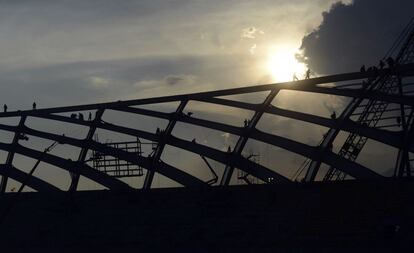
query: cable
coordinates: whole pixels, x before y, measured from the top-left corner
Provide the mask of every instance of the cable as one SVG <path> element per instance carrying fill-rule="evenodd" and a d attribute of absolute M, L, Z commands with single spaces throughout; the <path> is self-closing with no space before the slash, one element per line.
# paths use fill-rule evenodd
<path fill-rule="evenodd" d="M 414 17 L 412 17 L 408 24 L 407 24 L 394 42 L 391 47 L 387 52 L 383 58 L 384 59 L 385 59 L 392 55 L 395 51 L 400 45 L 406 36 L 407 36 L 408 32 L 412 30 L 410 26 L 414 26 Z"/>

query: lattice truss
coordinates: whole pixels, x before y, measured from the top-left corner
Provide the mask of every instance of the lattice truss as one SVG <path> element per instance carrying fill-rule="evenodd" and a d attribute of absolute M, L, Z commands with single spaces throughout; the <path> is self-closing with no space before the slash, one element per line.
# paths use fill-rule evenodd
<path fill-rule="evenodd" d="M 306 159 L 339 170 L 355 180 L 379 180 L 389 177 L 412 175 L 408 173 L 384 174 L 355 160 L 339 154 L 340 150 L 298 140 L 285 135 L 267 131 L 258 126 L 278 123 L 265 123 L 270 115 L 294 120 L 302 124 L 319 126 L 325 128 L 316 139 L 331 131 L 357 134 L 375 142 L 407 155 L 404 162 L 410 164 L 413 158 L 414 146 L 413 110 L 414 102 L 412 85 L 414 72 L 414 63 L 389 68 L 385 67 L 375 71 L 348 73 L 283 83 L 254 86 L 190 94 L 75 106 L 2 112 L 0 118 L 2 161 L 0 172 L 2 176 L 1 191 L 10 190 L 10 182 L 19 182 L 37 191 L 78 191 L 80 179 L 113 190 L 148 189 L 155 186 L 157 176 L 185 187 L 203 187 L 234 184 L 239 174 L 234 170 L 241 170 L 244 181 L 275 184 L 306 180 L 305 172 L 300 176 L 293 176 L 298 166 L 287 167 L 280 162 L 284 158 L 271 150 L 283 150 L 297 155 L 297 162 Z M 336 117 L 324 116 L 284 108 L 275 103 L 282 92 L 320 94 L 340 97 L 344 105 L 342 114 L 338 111 Z M 106 155 L 131 166 L 143 169 L 136 177 L 120 178 L 93 165 L 93 154 Z M 355 119 L 362 102 L 374 99 L 388 105 L 381 124 L 369 125 Z M 386 77 L 399 79 L 403 93 L 390 93 L 372 88 L 366 84 Z M 273 159 L 267 164 L 262 164 L 255 153 L 248 150 L 247 145 L 251 141 L 265 144 L 272 148 L 269 152 Z M 232 109 L 245 112 L 239 122 L 227 123 L 217 107 Z M 198 138 L 203 131 L 213 131 L 223 138 L 231 137 L 234 141 L 215 146 L 211 145 L 209 138 Z M 143 143 L 151 143 L 147 149 L 134 146 L 134 150 L 110 143 L 118 136 L 125 142 L 138 140 Z M 322 179 L 328 171 L 319 165 L 310 181 Z M 168 157 L 178 157 L 177 150 L 184 151 L 190 155 L 182 155 L 178 158 L 185 166 L 168 163 Z M 264 94 L 260 102 L 246 102 L 243 97 Z M 339 148 L 345 140 L 333 138 Z M 395 155 L 395 163 L 401 163 L 399 156 Z M 360 100 L 359 104 L 352 104 L 355 99 Z M 401 123 L 401 112 L 405 123 Z M 190 127 L 198 128 L 194 132 Z"/>

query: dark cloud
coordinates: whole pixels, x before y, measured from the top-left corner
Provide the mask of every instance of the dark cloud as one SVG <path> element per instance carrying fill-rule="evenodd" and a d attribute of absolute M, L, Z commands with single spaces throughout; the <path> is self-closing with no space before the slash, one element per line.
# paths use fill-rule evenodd
<path fill-rule="evenodd" d="M 168 76 L 170 77 L 166 77 L 166 83 L 170 85 L 175 85 L 183 81 L 184 79 L 182 77 L 176 76 Z"/>
<path fill-rule="evenodd" d="M 194 76 L 186 75 L 175 75 L 171 76 L 168 76 L 165 78 L 165 82 L 169 85 L 189 84 L 193 84 L 195 78 Z"/>
<path fill-rule="evenodd" d="M 323 74 L 358 70 L 362 64 L 376 64 L 386 53 L 413 15 L 414 1 L 402 0 L 391 1 L 387 0 L 355 0 L 352 5 L 347 5 L 340 3 L 334 4 L 328 12 L 323 13 L 323 20 L 320 26 L 315 30 L 303 38 L 302 44 L 301 48 L 304 50 L 304 54 L 311 69 L 318 73 Z"/>

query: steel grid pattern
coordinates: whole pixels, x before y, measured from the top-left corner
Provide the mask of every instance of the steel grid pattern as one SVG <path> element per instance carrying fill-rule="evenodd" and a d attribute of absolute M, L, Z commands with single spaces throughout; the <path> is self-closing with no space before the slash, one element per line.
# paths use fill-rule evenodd
<path fill-rule="evenodd" d="M 356 123 L 350 118 L 351 112 L 344 118 L 332 119 L 276 107 L 271 103 L 282 89 L 365 99 L 374 98 L 379 101 L 398 104 L 412 109 L 414 105 L 414 97 L 389 94 L 364 88 L 363 81 L 368 78 L 376 78 L 380 76 L 397 76 L 402 79 L 414 75 L 414 64 L 407 64 L 391 69 L 383 69 L 376 72 L 358 72 L 341 74 L 283 83 L 253 86 L 207 92 L 96 104 L 6 112 L 0 113 L 0 118 L 9 118 L 16 117 L 20 119 L 19 124 L 15 126 L 0 124 L 0 130 L 15 134 L 12 143 L 0 143 L 0 149 L 8 152 L 7 161 L 0 166 L 2 178 L 0 189 L 4 193 L 8 178 L 24 183 L 38 191 L 60 191 L 57 187 L 33 175 L 28 181 L 28 174 L 13 165 L 13 154 L 20 154 L 53 165 L 69 172 L 71 176 L 69 191 L 76 191 L 80 175 L 96 182 L 112 190 L 131 190 L 130 186 L 124 182 L 92 168 L 85 162 L 86 154 L 90 149 L 113 156 L 140 166 L 147 170 L 143 189 L 150 189 L 155 171 L 186 187 L 209 187 L 207 183 L 184 171 L 160 160 L 162 154 L 166 145 L 186 150 L 221 163 L 225 165 L 223 176 L 219 181 L 222 186 L 228 185 L 235 167 L 267 183 L 292 183 L 290 179 L 262 165 L 253 162 L 241 155 L 246 142 L 251 139 L 275 146 L 331 166 L 359 180 L 382 180 L 384 177 L 372 170 L 356 162 L 344 158 L 328 149 L 301 143 L 286 137 L 267 133 L 257 129 L 256 125 L 264 113 L 281 116 L 326 127 L 330 129 L 348 131 L 394 147 L 400 150 L 404 148 L 413 154 L 414 150 L 414 131 L 412 127 L 405 131 L 390 131 Z M 240 127 L 195 117 L 182 113 L 189 101 L 197 101 L 249 110 L 254 113 L 247 126 Z M 177 122 L 185 123 L 229 133 L 239 137 L 236 147 L 229 153 L 195 142 L 185 140 L 172 135 L 173 130 Z M 107 130 L 137 137 L 158 143 L 153 156 L 132 156 L 129 152 L 94 141 L 93 136 L 97 129 Z M 104 122 L 100 118 L 107 110 L 111 110 L 163 119 L 169 122 L 163 133 L 150 132 Z M 18 143 L 20 134 L 25 134 L 80 148 L 78 160 L 74 161 L 26 147 Z M 32 117 L 73 124 L 90 128 L 86 138 L 80 139 L 34 129 L 27 126 L 24 121 Z M 220 98 L 224 96 L 254 93 L 267 90 L 269 96 L 261 103 L 255 104 Z M 142 105 L 156 104 L 177 101 L 179 105 L 174 112 L 168 113 L 134 107 Z M 65 116 L 58 114 L 87 111 L 96 111 L 94 120 L 86 120 Z M 322 84 L 352 82 L 352 85 L 330 87 Z"/>

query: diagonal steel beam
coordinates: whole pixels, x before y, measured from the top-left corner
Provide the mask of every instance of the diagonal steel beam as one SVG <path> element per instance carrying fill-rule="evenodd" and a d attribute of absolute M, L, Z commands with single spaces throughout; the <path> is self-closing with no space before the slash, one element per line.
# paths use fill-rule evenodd
<path fill-rule="evenodd" d="M 297 153 L 306 157 L 316 159 L 315 149 L 307 145 L 300 143 L 278 136 L 267 134 L 257 130 L 256 129 L 250 137 L 257 140 L 286 149 L 292 152 Z M 198 119 L 182 115 L 180 117 L 180 121 L 224 131 L 234 134 L 241 134 L 243 129 L 238 127 L 212 122 L 210 125 L 210 121 Z M 382 130 L 376 130 L 379 134 L 383 133 L 383 137 L 375 136 L 368 130 L 374 130 L 374 129 L 361 127 L 361 133 L 384 142 L 398 148 L 401 144 L 399 135 L 394 135 L 388 131 Z M 115 131 L 155 141 L 157 140 L 157 135 L 138 130 L 121 127 L 110 124 L 106 124 L 99 126 L 107 130 Z M 191 148 L 179 146 L 176 141 L 173 141 L 168 144 L 174 146 L 186 149 L 189 151 L 193 151 Z M 325 119 L 337 128 L 343 129 L 331 119 Z M 203 154 L 205 156 L 215 160 L 217 154 L 211 156 L 207 154 Z M 414 145 L 410 145 L 409 149 L 414 151 Z M 346 129 L 347 121 L 342 125 L 344 129 Z M 362 170 L 368 170 L 365 166 Z M 392 137 L 397 137 L 392 141 Z M 241 169 L 245 169 L 242 166 Z M 276 179 L 276 176 L 272 177 Z"/>
<path fill-rule="evenodd" d="M 241 156 L 229 157 L 229 154 L 218 150 L 195 143 L 177 138 L 171 135 L 166 144 L 173 146 L 192 152 L 196 153 L 225 164 L 234 164 L 239 168 L 256 177 L 264 181 L 265 181 L 269 178 L 274 178 L 276 182 L 288 182 L 288 179 L 275 172 L 260 165 L 254 163 Z M 143 157 L 137 157 L 119 149 L 112 148 L 100 143 L 91 140 L 90 149 L 109 154 L 120 159 L 136 164 L 147 169 L 150 169 L 150 159 Z M 157 166 L 159 173 L 185 186 L 201 186 L 205 183 L 187 174 L 182 171 L 164 163 L 158 163 Z M 23 133 L 45 139 L 56 141 L 60 143 L 67 144 L 78 147 L 82 147 L 83 143 L 82 140 L 56 134 L 44 132 L 26 127 L 22 128 Z M 138 134 L 129 130 L 133 130 L 134 129 L 122 128 L 120 132 L 129 134 L 138 137 L 142 137 Z M 0 124 L 0 130 L 12 131 L 16 130 L 16 126 L 9 126 Z M 110 125 L 107 130 L 113 130 Z M 153 135 L 154 138 L 159 136 Z M 124 129 L 129 131 L 122 131 Z"/>
<path fill-rule="evenodd" d="M 397 156 L 394 176 L 403 177 L 404 171 L 408 177 L 412 177 L 411 170 L 411 163 L 410 158 L 409 151 L 413 152 L 410 147 L 414 146 L 414 108 L 411 108 L 411 112 L 408 116 L 408 119 L 403 121 L 403 126 L 404 136 L 401 148 L 400 148 Z"/>
<path fill-rule="evenodd" d="M 245 129 L 242 134 L 239 138 L 232 152 L 232 156 L 240 156 L 249 138 L 250 134 L 256 126 L 259 121 L 264 113 L 265 109 L 269 106 L 277 94 L 279 90 L 272 90 L 261 105 L 259 105 L 253 116 L 250 120 L 245 122 Z M 226 167 L 221 180 L 220 185 L 225 186 L 229 185 L 234 169 L 234 165 L 226 165 Z M 268 180 L 264 182 L 269 182 Z"/>
<path fill-rule="evenodd" d="M 261 165 L 253 162 L 244 157 L 240 155 L 233 155 L 230 153 L 225 152 L 197 143 L 185 140 L 172 136 L 168 144 L 209 158 L 229 166 L 236 166 L 247 173 L 264 181 L 268 181 L 269 178 L 274 178 L 275 182 L 282 183 L 288 183 L 291 181 L 289 179 L 276 172 Z"/>
<path fill-rule="evenodd" d="M 151 159 L 144 157 L 138 157 L 135 155 L 122 150 L 110 147 L 104 144 L 99 143 L 95 141 L 91 140 L 89 144 L 89 149 L 95 150 L 115 157 L 138 165 L 150 171 Z M 158 172 L 163 175 L 168 177 L 177 182 L 185 186 L 200 186 L 204 184 L 204 182 L 172 166 L 165 163 L 160 162 L 156 164 L 159 171 Z M 22 128 L 22 132 L 30 135 L 45 139 L 56 141 L 62 144 L 68 144 L 73 146 L 82 148 L 84 144 L 83 140 L 72 138 L 66 136 L 50 133 L 44 132 L 26 127 Z M 16 126 L 6 126 L 0 124 L 0 129 L 8 131 L 12 131 L 16 130 Z M 134 136 L 140 137 L 140 135 L 136 135 Z M 107 130 L 113 130 L 112 128 Z M 127 133 L 132 135 L 132 133 Z M 73 168 L 71 168 L 70 173 Z"/>
<path fill-rule="evenodd" d="M 61 191 L 60 189 L 53 185 L 41 179 L 34 176 L 32 176 L 30 180 L 27 182 L 27 186 L 28 186 L 35 190 L 39 192 L 57 192 Z M 13 166 L 8 168 L 8 177 L 18 182 L 22 183 L 28 178 L 28 174 L 16 168 L 16 167 Z M 1 164 L 0 167 L 0 175 L 3 175 L 5 172 L 4 168 L 7 166 L 5 164 Z"/>
<path fill-rule="evenodd" d="M 14 148 L 15 153 L 18 153 L 34 159 L 43 161 L 50 164 L 67 171 L 72 172 L 76 162 L 71 161 L 60 157 L 35 150 L 22 146 L 18 144 Z M 125 183 L 119 180 L 113 178 L 103 173 L 96 170 L 85 164 L 82 164 L 81 175 L 82 175 L 108 188 L 112 190 L 127 190 L 132 188 Z M 12 149 L 12 144 L 0 143 L 0 150 L 8 151 Z"/>
<path fill-rule="evenodd" d="M 353 97 L 354 96 L 359 96 L 357 91 L 350 89 L 340 89 L 321 87 L 317 87 L 316 85 L 327 83 L 332 83 L 344 81 L 360 80 L 385 74 L 398 74 L 401 76 L 414 76 L 414 64 L 399 65 L 393 69 L 385 69 L 379 70 L 377 74 L 370 72 L 363 73 L 359 72 L 347 73 L 314 78 L 292 82 L 267 84 L 263 85 L 251 86 L 221 90 L 188 94 L 142 99 L 94 104 L 70 106 L 32 110 L 18 111 L 14 111 L 0 113 L 0 117 L 29 116 L 44 115 L 54 113 L 60 113 L 76 111 L 96 110 L 102 108 L 109 109 L 113 109 L 130 106 L 161 103 L 168 102 L 174 102 L 186 100 L 197 100 L 205 98 L 250 93 L 264 91 L 269 91 L 275 89 L 279 90 L 284 89 L 299 90 L 341 95 Z M 381 97 L 385 99 L 387 97 Z"/>
<path fill-rule="evenodd" d="M 18 144 L 18 142 L 21 138 L 21 132 L 20 130 L 24 127 L 25 119 L 26 121 L 26 116 L 21 116 L 20 119 L 19 123 L 15 132 L 14 131 L 14 136 L 12 141 L 11 148 L 8 153 L 5 166 L 1 169 L 5 171 L 2 174 L 2 179 L 0 185 L 0 193 L 4 193 L 6 189 L 9 174 L 9 170 L 11 169 L 13 165 L 12 165 L 14 157 L 15 152 L 15 148 Z"/>
<path fill-rule="evenodd" d="M 84 145 L 83 145 L 78 157 L 77 164 L 83 164 L 85 161 L 87 153 L 88 152 L 91 140 L 92 140 L 98 125 L 101 120 L 102 116 L 104 112 L 104 109 L 100 109 L 95 112 L 95 117 L 89 127 L 89 130 L 86 137 L 84 141 Z M 69 192 L 73 192 L 76 191 L 78 184 L 80 176 L 79 170 L 82 168 L 78 166 L 76 166 L 71 174 L 72 180 L 71 179 L 71 184 L 69 188 Z"/>
<path fill-rule="evenodd" d="M 326 164 L 334 166 L 339 169 L 358 179 L 371 180 L 380 179 L 384 177 L 363 166 L 355 162 L 350 161 L 328 150 L 324 150 L 324 156 L 320 157 L 320 151 L 318 148 L 311 146 L 286 138 L 265 133 L 258 130 L 251 133 L 251 137 L 257 140 L 276 146 L 280 147 L 294 153 L 296 153 L 308 158 L 315 160 L 319 159 Z"/>
<path fill-rule="evenodd" d="M 348 119 L 346 119 L 339 124 L 337 120 L 327 118 L 305 113 L 284 109 L 272 105 L 266 108 L 265 112 L 271 114 L 285 117 L 305 122 L 311 123 L 330 128 L 353 132 L 358 134 L 386 144 L 394 147 L 399 148 L 401 143 L 402 135 L 400 132 L 393 132 L 362 125 Z M 242 131 L 227 125 L 206 120 L 199 119 L 192 117 L 188 117 L 182 116 L 180 121 L 195 125 L 206 127 L 234 134 L 241 135 Z M 211 102 L 215 104 L 219 104 L 239 108 L 255 111 L 259 105 L 236 101 L 227 100 L 225 99 L 214 98 L 212 99 L 204 99 L 199 101 Z M 411 147 L 413 151 L 414 147 Z"/>
<path fill-rule="evenodd" d="M 304 179 L 307 183 L 315 180 L 321 164 L 324 159 L 325 154 L 331 151 L 331 148 L 335 139 L 340 132 L 340 128 L 331 128 L 325 135 L 321 143 L 318 148 L 318 155 L 314 158 L 312 160 L 306 172 Z M 352 100 L 338 118 L 339 119 L 333 119 L 337 121 L 337 125 L 341 126 L 348 120 L 349 120 L 352 114 L 359 105 L 363 101 L 363 97 L 354 97 Z M 367 85 L 361 89 L 360 94 L 366 94 L 373 89 L 374 85 Z"/>
<path fill-rule="evenodd" d="M 159 132 L 160 138 L 156 148 L 151 158 L 152 159 L 152 163 L 150 168 L 147 172 L 144 182 L 143 189 L 150 189 L 155 174 L 156 168 L 157 170 L 156 165 L 159 161 L 166 144 L 171 136 L 171 134 L 176 124 L 177 120 L 176 118 L 172 118 L 169 122 L 166 128 L 167 129 L 162 130 Z M 176 115 L 180 115 L 183 114 L 184 109 L 187 104 L 188 100 L 184 100 L 182 101 L 181 101 L 175 113 Z"/>

